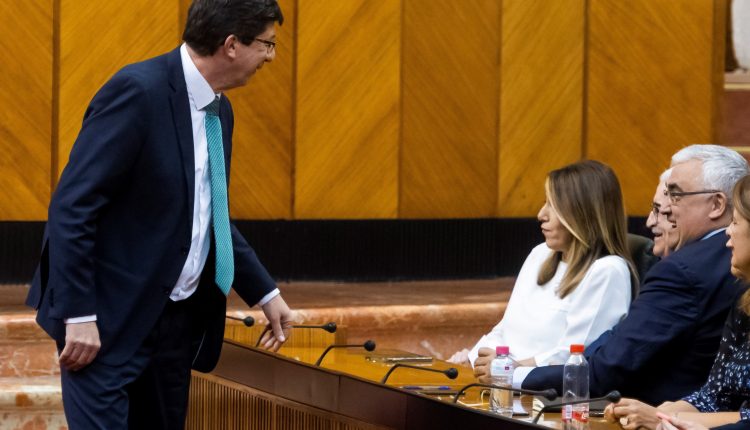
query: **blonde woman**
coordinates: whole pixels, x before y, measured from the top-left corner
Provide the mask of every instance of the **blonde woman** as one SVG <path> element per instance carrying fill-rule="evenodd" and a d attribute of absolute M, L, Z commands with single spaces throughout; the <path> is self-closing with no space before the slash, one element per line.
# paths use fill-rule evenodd
<path fill-rule="evenodd" d="M 626 223 L 619 183 L 612 169 L 598 161 L 583 161 L 552 171 L 545 182 L 546 202 L 537 216 L 546 242 L 535 247 L 528 256 L 518 276 L 503 319 L 469 351 L 458 352 L 452 359 L 461 362 L 465 353 L 474 367 L 476 376 L 484 380 L 489 374 L 489 362 L 494 356 L 494 348 L 498 345 L 509 345 L 513 359 L 523 366 L 539 366 L 564 363 L 568 356 L 570 344 L 581 343 L 588 345 L 623 318 L 635 293 L 637 278 L 626 246 Z"/>

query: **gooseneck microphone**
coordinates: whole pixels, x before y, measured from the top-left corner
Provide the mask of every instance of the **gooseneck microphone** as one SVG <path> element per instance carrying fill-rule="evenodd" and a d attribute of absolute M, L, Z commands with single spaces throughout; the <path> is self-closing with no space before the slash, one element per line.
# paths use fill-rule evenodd
<path fill-rule="evenodd" d="M 330 333 L 335 333 L 337 329 L 337 326 L 335 322 L 330 322 L 320 325 L 292 325 L 291 328 L 302 328 L 321 329 L 326 331 Z M 259 346 L 261 340 L 266 333 L 272 329 L 267 325 L 261 333 L 256 343 L 255 347 Z"/>
<path fill-rule="evenodd" d="M 448 377 L 450 379 L 455 379 L 458 375 L 458 370 L 452 367 L 444 370 L 442 370 L 426 367 L 411 365 L 403 363 L 396 363 L 391 367 L 381 380 L 381 384 L 385 384 L 387 380 L 394 370 L 400 367 L 403 367 L 432 372 L 441 373 Z"/>
<path fill-rule="evenodd" d="M 540 391 L 521 389 L 517 389 L 509 387 L 489 384 L 477 383 L 472 383 L 461 388 L 454 396 L 453 403 L 457 403 L 459 397 L 468 389 L 474 387 L 479 387 L 504 390 L 521 393 L 522 394 L 532 395 L 544 397 L 550 400 L 554 400 L 559 395 L 555 389 L 548 389 Z"/>
<path fill-rule="evenodd" d="M 602 397 L 591 399 L 584 399 L 545 405 L 537 414 L 531 423 L 536 424 L 543 413 L 551 409 L 564 406 L 586 403 L 605 400 L 614 403 L 619 402 L 621 398 L 621 395 L 619 391 L 614 390 Z"/>
<path fill-rule="evenodd" d="M 320 366 L 323 359 L 331 349 L 336 348 L 363 348 L 368 351 L 372 351 L 375 350 L 376 346 L 375 342 L 371 340 L 367 340 L 364 344 L 346 344 L 336 345 L 338 344 L 329 345 L 315 363 L 315 366 Z"/>
<path fill-rule="evenodd" d="M 337 326 L 335 322 L 328 322 L 328 323 L 320 325 L 294 325 L 291 327 L 296 328 L 304 328 L 321 329 L 326 331 L 329 333 L 335 333 L 337 329 Z"/>
<path fill-rule="evenodd" d="M 254 325 L 255 321 L 253 317 L 251 316 L 247 316 L 243 318 L 242 318 L 226 315 L 225 317 L 228 319 L 244 322 L 243 323 L 245 326 L 250 327 Z"/>

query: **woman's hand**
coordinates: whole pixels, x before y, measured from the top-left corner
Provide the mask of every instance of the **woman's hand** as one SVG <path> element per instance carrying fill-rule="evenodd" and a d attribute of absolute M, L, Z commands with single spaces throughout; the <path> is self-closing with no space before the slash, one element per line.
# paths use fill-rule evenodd
<path fill-rule="evenodd" d="M 665 414 L 661 412 L 657 412 L 657 416 L 660 420 L 660 422 L 656 429 L 657 430 L 707 430 L 707 428 L 700 424 L 690 421 L 681 420 L 675 417 Z"/>
<path fill-rule="evenodd" d="M 456 352 L 451 357 L 446 360 L 451 363 L 462 365 L 470 365 L 469 358 L 468 359 L 469 350 L 465 348 L 464 349 Z"/>
<path fill-rule="evenodd" d="M 657 415 L 657 409 L 654 407 L 634 399 L 623 398 L 619 403 L 608 405 L 605 409 L 604 413 L 607 420 L 612 423 L 619 422 L 623 429 L 628 430 L 636 430 L 642 428 L 653 430 L 659 425 L 660 421 Z"/>
<path fill-rule="evenodd" d="M 474 363 L 474 376 L 482 383 L 491 383 L 490 363 L 496 356 L 495 351 L 490 348 L 480 348 L 478 352 L 478 357 Z"/>

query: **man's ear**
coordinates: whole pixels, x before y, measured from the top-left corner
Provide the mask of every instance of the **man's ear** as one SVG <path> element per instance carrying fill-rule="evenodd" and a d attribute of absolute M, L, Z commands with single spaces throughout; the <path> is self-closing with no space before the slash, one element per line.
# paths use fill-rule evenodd
<path fill-rule="evenodd" d="M 236 58 L 237 52 L 237 45 L 240 43 L 238 38 L 235 35 L 231 34 L 226 37 L 222 46 L 224 51 L 226 55 L 233 59 Z"/>
<path fill-rule="evenodd" d="M 712 196 L 711 205 L 711 210 L 708 215 L 711 220 L 717 220 L 723 217 L 730 210 L 728 204 L 727 196 L 723 193 L 717 193 Z"/>

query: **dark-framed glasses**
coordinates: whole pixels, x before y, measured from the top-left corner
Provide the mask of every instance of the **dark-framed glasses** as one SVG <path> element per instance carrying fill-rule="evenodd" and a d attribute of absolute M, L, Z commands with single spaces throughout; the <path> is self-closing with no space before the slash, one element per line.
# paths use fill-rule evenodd
<path fill-rule="evenodd" d="M 267 54 L 271 54 L 274 50 L 276 45 L 276 42 L 256 37 L 254 40 L 259 42 L 265 45 L 267 52 Z"/>
<path fill-rule="evenodd" d="M 660 211 L 661 208 L 659 203 L 652 203 L 651 209 L 651 213 L 655 216 L 654 217 L 658 218 Z"/>
<path fill-rule="evenodd" d="M 677 203 L 685 196 L 704 194 L 712 194 L 721 193 L 721 190 L 712 190 L 690 191 L 687 192 L 683 191 L 665 190 L 664 195 L 669 197 L 671 203 Z"/>

